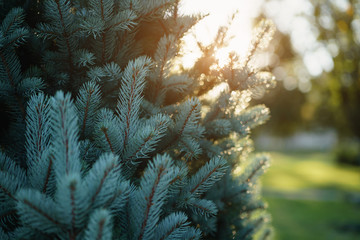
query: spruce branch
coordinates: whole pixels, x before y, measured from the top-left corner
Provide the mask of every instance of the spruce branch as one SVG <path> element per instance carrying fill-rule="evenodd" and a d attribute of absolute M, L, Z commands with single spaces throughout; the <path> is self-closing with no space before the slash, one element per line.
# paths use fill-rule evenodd
<path fill-rule="evenodd" d="M 245 180 L 247 182 L 252 182 L 260 175 L 269 167 L 269 157 L 266 155 L 257 155 L 251 165 L 251 166 L 248 167 L 248 174 Z"/>
<path fill-rule="evenodd" d="M 135 20 L 140 20 L 144 21 L 151 16 L 156 16 L 158 12 L 159 12 L 167 7 L 171 6 L 172 5 L 174 0 L 147 0 L 149 1 L 144 1 L 138 2 L 136 5 L 138 6 L 134 6 L 139 17 Z"/>
<path fill-rule="evenodd" d="M 102 21 L 106 22 L 111 20 L 112 14 L 114 10 L 114 1 L 112 0 L 90 0 L 88 4 L 89 4 L 90 9 L 93 11 L 96 16 L 100 17 Z"/>
<path fill-rule="evenodd" d="M 21 45 L 25 42 L 27 37 L 28 37 L 29 33 L 28 29 L 24 28 L 18 28 L 15 30 L 5 38 L 7 39 L 2 47 L 4 48 L 13 47 L 17 47 Z"/>
<path fill-rule="evenodd" d="M 90 220 L 87 229 L 85 233 L 85 240 L 111 240 L 112 238 L 112 221 L 110 213 L 107 210 L 103 209 L 96 209 L 90 217 Z"/>
<path fill-rule="evenodd" d="M 190 198 L 187 202 L 186 201 L 187 205 L 195 214 L 203 216 L 206 218 L 208 218 L 216 215 L 218 211 L 217 207 L 214 202 L 204 199 Z"/>
<path fill-rule="evenodd" d="M 162 83 L 163 79 L 167 77 L 169 65 L 170 64 L 169 60 L 173 57 L 175 56 L 176 52 L 175 44 L 176 38 L 172 35 L 164 35 L 159 41 L 157 50 L 155 53 L 154 59 L 155 61 L 158 65 L 156 78 L 158 82 Z"/>
<path fill-rule="evenodd" d="M 199 228 L 190 227 L 185 234 L 184 238 L 182 239 L 193 240 L 197 240 L 201 239 L 202 235 L 201 230 L 197 229 Z"/>
<path fill-rule="evenodd" d="M 187 89 L 191 84 L 193 80 L 187 75 L 173 75 L 163 81 L 163 90 L 167 92 L 168 91 L 180 92 L 181 93 L 186 91 Z"/>
<path fill-rule="evenodd" d="M 127 181 L 122 181 L 124 180 L 120 181 L 116 184 L 116 190 L 113 195 L 113 197 L 108 200 L 103 206 L 107 208 L 111 213 L 112 215 L 116 216 L 120 216 L 122 215 L 127 204 L 130 196 L 134 190 L 134 186 L 129 183 L 131 182 Z"/>
<path fill-rule="evenodd" d="M 30 166 L 34 165 L 40 162 L 42 156 L 50 144 L 50 135 L 51 131 L 50 124 L 50 103 L 49 99 L 42 94 L 38 94 L 31 97 L 28 103 L 26 123 L 26 140 L 27 138 L 26 144 L 27 156 L 28 162 Z"/>
<path fill-rule="evenodd" d="M 93 132 L 95 123 L 95 119 L 97 112 L 100 107 L 101 101 L 101 96 L 100 87 L 94 82 L 91 81 L 84 84 L 80 89 L 75 103 L 77 110 L 79 118 L 79 122 L 81 123 L 80 131 L 82 136 L 89 136 Z"/>
<path fill-rule="evenodd" d="M 41 93 L 31 97 L 28 103 L 26 123 L 26 144 L 28 168 L 27 174 L 30 185 L 40 191 L 45 192 L 48 190 L 48 186 L 51 180 L 53 161 L 50 150 L 51 128 L 51 117 L 50 113 L 51 107 L 51 101 Z"/>
<path fill-rule="evenodd" d="M 45 8 L 48 8 L 48 13 L 52 13 L 55 15 L 51 16 L 50 14 L 48 15 L 49 19 L 53 20 L 53 23 L 57 23 L 58 26 L 55 26 L 60 29 L 62 39 L 60 39 L 65 41 L 66 50 L 67 52 L 70 69 L 72 68 L 73 62 L 72 55 L 73 57 L 73 49 L 71 45 L 69 37 L 71 32 L 70 28 L 73 17 L 72 18 L 70 7 L 70 1 L 64 0 L 50 0 L 46 2 Z"/>
<path fill-rule="evenodd" d="M 90 191 L 86 194 L 89 196 L 90 202 L 89 207 L 96 208 L 104 205 L 110 201 L 110 199 L 114 199 L 114 196 L 116 193 L 113 188 L 118 184 L 119 174 L 116 170 L 118 166 L 118 157 L 111 153 L 106 153 L 101 155 L 99 159 L 93 166 L 89 171 L 84 180 L 85 187 Z"/>
<path fill-rule="evenodd" d="M 121 133 L 123 136 L 123 145 L 122 149 L 124 150 L 128 142 L 128 139 L 133 137 L 139 124 L 139 114 L 140 106 L 142 99 L 142 92 L 145 86 L 145 78 L 147 75 L 151 64 L 151 60 L 147 57 L 140 57 L 133 61 L 130 61 L 124 71 L 123 76 L 123 84 L 120 90 L 119 99 L 116 110 L 116 112 L 122 124 L 122 128 Z"/>
<path fill-rule="evenodd" d="M 161 114 L 157 114 L 144 123 L 144 124 L 139 130 L 136 135 L 130 143 L 128 148 L 123 157 L 125 163 L 129 161 L 135 163 L 134 161 L 143 158 L 147 158 L 149 153 L 155 150 L 156 145 L 164 135 L 166 131 L 170 121 L 167 116 Z"/>
<path fill-rule="evenodd" d="M 106 28 L 105 31 L 109 31 L 110 29 L 114 31 L 130 31 L 136 24 L 135 20 L 137 16 L 136 15 L 133 11 L 129 10 L 125 10 L 120 12 L 112 18 L 110 23 L 109 27 Z"/>
<path fill-rule="evenodd" d="M 102 149 L 107 152 L 111 152 L 115 154 L 120 154 L 123 150 L 123 135 L 119 133 L 121 133 L 120 122 L 118 118 L 114 116 L 113 112 L 108 109 L 101 109 L 97 117 L 95 129 L 95 141 L 96 145 Z"/>
<path fill-rule="evenodd" d="M 21 8 L 12 8 L 3 20 L 1 26 L 1 30 L 3 35 L 5 35 L 5 36 L 10 34 L 15 30 L 21 27 L 24 21 L 25 17 L 24 10 Z"/>
<path fill-rule="evenodd" d="M 154 56 L 154 61 L 156 62 L 157 66 L 153 77 L 155 92 L 153 93 L 153 97 L 152 102 L 158 106 L 162 105 L 163 100 L 164 102 L 165 93 L 163 89 L 164 88 L 163 83 L 164 79 L 168 78 L 169 73 L 169 69 L 171 65 L 170 59 L 174 57 L 176 53 L 177 48 L 176 47 L 176 38 L 172 35 L 165 35 L 159 40 L 157 49 Z"/>
<path fill-rule="evenodd" d="M 17 200 L 17 198 L 15 195 L 17 191 L 23 187 L 24 187 L 24 183 L 19 182 L 19 181 L 16 176 L 5 172 L 0 172 L 0 200 L 2 201 Z"/>
<path fill-rule="evenodd" d="M 62 210 L 59 213 L 58 220 L 65 224 L 68 228 L 69 236 L 70 239 L 76 239 L 77 236 L 82 226 L 83 228 L 86 220 L 87 220 L 86 215 L 88 212 L 86 211 L 89 205 L 88 197 L 86 195 L 86 190 L 84 190 L 82 185 L 81 176 L 77 173 L 71 173 L 70 175 L 66 175 L 61 179 L 58 180 L 57 189 L 55 196 L 57 208 Z"/>
<path fill-rule="evenodd" d="M 80 172 L 81 167 L 79 159 L 78 127 L 78 118 L 76 113 L 76 109 L 71 98 L 70 94 L 63 95 L 65 94 L 59 90 L 51 100 L 52 106 L 50 116 L 51 114 L 51 124 L 53 128 L 53 137 L 52 146 L 54 158 L 54 169 L 56 174 L 58 178 L 62 177 L 64 174 L 68 174 L 71 172 Z"/>
<path fill-rule="evenodd" d="M 181 105 L 180 109 L 180 113 L 176 116 L 175 123 L 171 137 L 171 139 L 169 140 L 161 147 L 160 152 L 161 152 L 167 149 L 178 142 L 182 137 L 191 136 L 192 132 L 197 128 L 199 120 L 200 120 L 200 103 L 198 99 L 196 98 L 192 98 Z"/>
<path fill-rule="evenodd" d="M 248 66 L 249 62 L 252 58 L 255 53 L 258 49 L 263 48 L 267 46 L 274 33 L 275 29 L 274 24 L 269 20 L 262 20 L 259 24 L 254 35 L 255 35 L 251 47 L 248 51 L 248 53 L 243 64 L 244 66 Z"/>
<path fill-rule="evenodd" d="M 220 157 L 214 157 L 202 167 L 197 171 L 197 173 L 190 178 L 188 188 L 187 188 L 190 194 L 194 196 L 199 196 L 213 186 L 213 184 L 220 180 L 221 178 L 225 173 L 227 169 L 227 164 L 226 160 Z"/>
<path fill-rule="evenodd" d="M 81 67 L 88 67 L 95 64 L 95 60 L 96 58 L 94 54 L 85 49 L 81 49 L 74 52 L 74 61 L 76 65 L 76 66 Z"/>
<path fill-rule="evenodd" d="M 18 83 L 19 83 L 21 78 L 20 69 L 20 63 L 15 54 L 15 53 L 10 51 L 3 48 L 0 48 L 0 60 L 1 58 L 0 71 L 1 77 L 7 79 L 12 88 L 10 93 L 12 97 L 14 97 L 23 119 L 25 119 L 26 114 L 25 109 L 25 108 L 22 97 L 16 91 Z"/>
<path fill-rule="evenodd" d="M 179 239 L 183 239 L 184 236 L 188 229 L 189 222 L 186 220 L 188 220 L 187 216 L 184 213 L 180 212 L 178 213 L 173 213 L 166 217 L 160 222 L 156 228 L 155 233 L 154 239 L 162 240 Z"/>
<path fill-rule="evenodd" d="M 183 156 L 186 160 L 189 160 L 196 159 L 202 152 L 201 146 L 197 140 L 191 137 L 182 137 L 179 141 L 179 142 L 178 146 L 180 147 L 180 151 Z"/>
<path fill-rule="evenodd" d="M 60 213 L 54 201 L 35 190 L 27 189 L 22 189 L 16 194 L 17 204 L 17 210 L 21 220 L 25 224 L 32 227 L 45 233 L 59 233 L 60 230 L 66 232 L 65 227 L 58 219 L 60 219 Z"/>
<path fill-rule="evenodd" d="M 134 239 L 148 239 L 153 238 L 155 227 L 159 219 L 161 212 L 161 208 L 165 201 L 168 190 L 169 184 L 172 178 L 172 176 L 176 174 L 175 169 L 171 166 L 173 165 L 172 160 L 168 155 L 157 155 L 153 161 L 149 163 L 148 167 L 145 171 L 144 175 L 141 179 L 140 186 L 132 195 L 130 199 L 130 221 L 132 228 Z"/>
<path fill-rule="evenodd" d="M 16 177 L 20 183 L 25 183 L 26 181 L 26 173 L 24 169 L 23 169 L 19 166 L 9 157 L 4 153 L 1 150 L 0 153 L 0 171 Z"/>
<path fill-rule="evenodd" d="M 257 180 L 268 165 L 268 158 L 258 155 L 253 159 L 248 156 L 253 147 L 249 136 L 250 130 L 267 120 L 270 111 L 262 105 L 250 107 L 250 98 L 259 96 L 273 85 L 273 76 L 252 66 L 256 51 L 265 45 L 272 32 L 272 24 L 264 23 L 256 35 L 249 53 L 243 61 L 235 54 L 229 55 L 229 64 L 220 70 L 210 67 L 217 62 L 211 57 L 217 47 L 226 45 L 228 28 L 220 28 L 213 45 L 207 46 L 198 43 L 204 55 L 192 70 L 173 72 L 183 35 L 204 16 L 179 16 L 179 0 L 118 0 L 48 0 L 43 3 L 34 3 L 40 14 L 33 17 L 32 8 L 26 8 L 30 18 L 45 19 L 34 29 L 23 27 L 25 18 L 22 9 L 14 9 L 5 17 L 0 27 L 0 96 L 10 111 L 13 123 L 8 133 L 15 138 L 9 144 L 6 136 L 1 142 L 7 142 L 0 155 L 0 238 L 19 239 L 187 239 L 236 239 L 239 235 L 249 238 L 262 229 L 267 219 L 260 210 L 266 207 L 258 197 Z M 20 60 L 16 54 L 17 48 L 27 40 L 30 31 L 45 41 L 41 42 L 33 37 L 26 47 L 32 47 Z M 209 99 L 206 93 L 221 83 L 226 88 L 217 99 Z M 12 143 L 25 144 L 23 151 L 15 151 Z M 237 166 L 246 169 L 236 177 L 234 170 Z M 37 65 L 26 70 L 23 62 Z M 27 56 L 33 48 L 37 50 L 34 55 Z M 65 88 L 69 93 L 62 93 L 59 88 Z M 266 231 L 259 236 L 269 236 Z M 254 218 L 256 212 L 261 216 Z M 19 166 L 27 166 L 26 170 Z"/>
<path fill-rule="evenodd" d="M 41 78 L 35 77 L 26 77 L 28 78 L 24 78 L 19 84 L 17 90 L 18 91 L 20 95 L 24 96 L 25 98 L 29 98 L 34 94 L 38 93 L 45 88 L 45 86 L 44 82 Z"/>

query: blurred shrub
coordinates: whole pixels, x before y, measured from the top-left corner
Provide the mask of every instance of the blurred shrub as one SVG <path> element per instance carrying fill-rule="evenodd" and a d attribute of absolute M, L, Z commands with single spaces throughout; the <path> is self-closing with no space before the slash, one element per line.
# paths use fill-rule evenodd
<path fill-rule="evenodd" d="M 343 141 L 345 142 L 339 144 L 339 146 L 335 149 L 335 153 L 336 161 L 341 164 L 355 165 L 360 166 L 360 142 L 358 141 Z"/>

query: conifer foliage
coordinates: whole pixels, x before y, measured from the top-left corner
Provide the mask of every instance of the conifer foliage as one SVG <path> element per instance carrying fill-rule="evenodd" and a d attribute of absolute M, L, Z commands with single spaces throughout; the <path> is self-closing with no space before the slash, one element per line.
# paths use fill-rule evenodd
<path fill-rule="evenodd" d="M 196 63 L 192 70 L 179 71 L 174 68 L 184 34 L 202 18 L 201 16 L 184 16 L 178 13 L 179 0 L 46 0 L 42 1 L 24 1 L 23 9 L 19 4 L 7 13 L 1 13 L 0 40 L 0 87 L 1 109 L 11 121 L 1 138 L 0 163 L 0 239 L 145 239 L 251 239 L 256 232 L 261 239 L 270 237 L 269 218 L 264 211 L 265 205 L 260 198 L 257 180 L 270 163 L 268 157 L 263 155 L 250 156 L 252 145 L 249 136 L 251 129 L 267 120 L 270 111 L 263 105 L 249 107 L 251 97 L 273 86 L 272 74 L 253 68 L 250 63 L 255 52 L 267 42 L 273 26 L 265 21 L 260 25 L 247 58 L 242 60 L 234 55 L 229 55 L 229 63 L 223 68 L 216 68 L 216 61 L 201 70 Z M 208 91 L 221 85 L 227 86 L 215 99 L 209 98 Z M 36 20 L 30 24 L 24 18 Z M 23 49 L 33 49 L 25 54 Z"/>

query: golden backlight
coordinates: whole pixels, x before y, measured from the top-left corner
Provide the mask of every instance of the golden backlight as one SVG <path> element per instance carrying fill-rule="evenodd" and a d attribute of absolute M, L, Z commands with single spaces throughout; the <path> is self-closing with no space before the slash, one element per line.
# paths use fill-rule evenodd
<path fill-rule="evenodd" d="M 184 37 L 184 44 L 182 63 L 185 68 L 191 68 L 201 53 L 195 41 L 198 41 L 205 45 L 211 44 L 220 26 L 227 26 L 232 15 L 236 12 L 238 12 L 229 27 L 228 36 L 228 46 L 217 50 L 214 57 L 218 60 L 219 67 L 223 67 L 227 62 L 229 53 L 234 51 L 241 56 L 244 56 L 249 47 L 252 37 L 252 19 L 257 16 L 264 0 L 192 0 L 183 0 L 181 3 L 181 11 L 185 14 L 209 14 L 194 27 L 191 32 Z"/>

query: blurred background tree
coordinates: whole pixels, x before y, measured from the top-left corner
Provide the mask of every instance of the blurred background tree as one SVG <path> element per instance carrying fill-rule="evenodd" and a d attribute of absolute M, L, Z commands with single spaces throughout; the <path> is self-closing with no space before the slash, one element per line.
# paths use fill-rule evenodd
<path fill-rule="evenodd" d="M 360 2 L 356 0 L 331 0 L 327 1 L 317 0 L 290 1 L 284 0 L 267 0 L 263 8 L 263 15 L 274 19 L 277 24 L 279 31 L 273 41 L 272 48 L 268 54 L 267 67 L 273 69 L 278 80 L 284 83 L 279 85 L 276 90 L 265 96 L 265 100 L 272 110 L 272 120 L 268 123 L 273 125 L 273 134 L 291 134 L 295 129 L 336 128 L 340 137 L 360 137 L 360 113 L 359 109 L 360 99 L 360 53 Z M 287 4 L 299 5 L 297 9 L 288 11 Z M 289 19 L 284 21 L 285 16 Z"/>
<path fill-rule="evenodd" d="M 299 130 L 305 130 L 311 123 L 302 115 L 301 108 L 306 102 L 306 95 L 295 85 L 297 77 L 295 71 L 295 63 L 300 61 L 299 56 L 292 48 L 292 44 L 289 35 L 277 31 L 268 52 L 258 56 L 259 60 L 265 57 L 265 59 L 264 68 L 271 69 L 274 73 L 278 82 L 274 90 L 265 94 L 259 99 L 255 100 L 254 102 L 264 101 L 270 107 L 272 117 L 268 123 L 269 127 L 267 129 L 260 127 L 256 130 L 255 134 L 259 135 L 264 133 L 264 131 L 269 134 L 283 137 L 288 136 Z M 261 15 L 258 19 L 266 16 Z"/>
<path fill-rule="evenodd" d="M 264 178 L 264 186 L 273 215 L 275 229 L 277 229 L 277 239 L 359 239 L 360 233 L 359 205 L 360 201 L 359 169 L 360 157 L 360 0 L 264 0 L 261 17 L 272 18 L 279 30 L 272 41 L 270 49 L 259 56 L 259 61 L 263 63 L 264 68 L 269 68 L 275 75 L 278 82 L 276 89 L 267 94 L 261 99 L 271 110 L 272 116 L 267 129 L 259 128 L 256 131 L 257 136 L 262 136 L 265 132 L 275 137 L 289 140 L 289 136 L 304 131 L 308 133 L 332 131 L 338 143 L 324 150 L 301 151 L 285 152 L 283 148 L 273 153 L 274 159 L 273 167 Z M 288 210 L 280 213 L 282 207 Z"/>
<path fill-rule="evenodd" d="M 334 64 L 333 70 L 316 78 L 314 82 L 314 89 L 311 94 L 318 94 L 321 96 L 316 104 L 317 108 L 316 115 L 316 119 L 319 119 L 322 124 L 332 125 L 337 128 L 340 135 L 345 136 L 353 136 L 360 137 L 360 113 L 359 109 L 360 101 L 360 22 L 360 1 L 350 0 L 347 5 L 343 7 L 327 1 L 313 1 L 316 19 L 315 23 L 319 31 L 319 35 L 318 39 L 326 46 L 329 52 L 332 52 Z M 309 99 L 311 102 L 311 96 L 310 94 Z M 313 100 L 310 104 L 314 104 Z"/>

